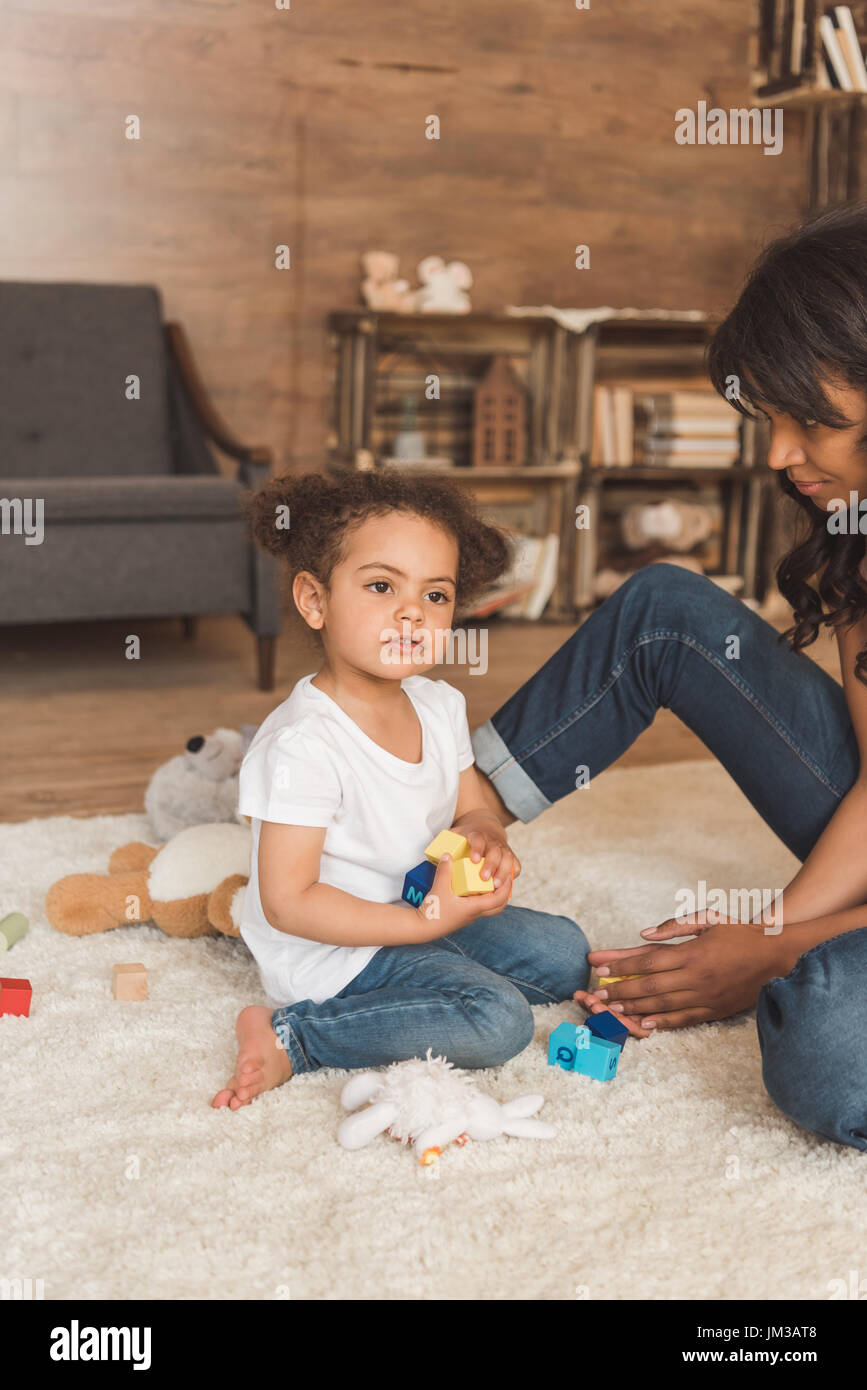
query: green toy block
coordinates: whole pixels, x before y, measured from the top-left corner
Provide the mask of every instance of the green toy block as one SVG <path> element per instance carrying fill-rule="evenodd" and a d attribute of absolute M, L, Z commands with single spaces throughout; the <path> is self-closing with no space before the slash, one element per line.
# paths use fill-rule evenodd
<path fill-rule="evenodd" d="M 615 1042 L 590 1035 L 589 1047 L 576 1052 L 573 1070 L 600 1081 L 610 1081 L 616 1076 L 621 1047 Z"/>
<path fill-rule="evenodd" d="M 0 920 L 0 954 L 6 951 L 26 934 L 29 925 L 28 920 L 22 913 L 14 912 Z"/>

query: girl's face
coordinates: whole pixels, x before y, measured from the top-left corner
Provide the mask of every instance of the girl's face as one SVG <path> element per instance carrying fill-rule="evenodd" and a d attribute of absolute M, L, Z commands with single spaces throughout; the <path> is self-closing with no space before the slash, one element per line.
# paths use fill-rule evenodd
<path fill-rule="evenodd" d="M 302 614 L 313 627 L 322 628 L 329 660 L 384 679 L 401 680 L 410 675 L 424 673 L 443 659 L 444 642 L 454 614 L 458 561 L 458 544 L 448 532 L 427 520 L 406 512 L 396 512 L 368 519 L 348 534 L 345 557 L 335 566 L 327 593 L 319 587 L 319 614 L 313 622 L 301 604 Z"/>
<path fill-rule="evenodd" d="M 789 416 L 780 414 L 766 406 L 759 407 L 771 422 L 772 434 L 768 458 L 769 466 L 777 471 L 785 471 L 792 483 L 819 508 L 827 510 L 832 499 L 843 499 L 848 507 L 852 490 L 860 498 L 867 497 L 867 449 L 859 443 L 867 429 L 867 399 L 864 392 L 852 387 L 832 386 L 826 383 L 825 390 L 830 401 L 852 422 L 847 428 L 836 429 L 816 423 L 802 425 Z"/>

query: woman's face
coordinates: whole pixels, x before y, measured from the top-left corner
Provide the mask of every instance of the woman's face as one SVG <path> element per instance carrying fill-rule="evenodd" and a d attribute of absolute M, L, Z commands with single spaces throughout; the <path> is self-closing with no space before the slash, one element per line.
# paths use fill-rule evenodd
<path fill-rule="evenodd" d="M 779 414 L 767 405 L 759 407 L 771 422 L 772 434 L 768 458 L 769 466 L 776 471 L 785 473 L 802 495 L 810 498 L 818 508 L 826 511 L 833 499 L 842 499 L 849 508 L 851 491 L 857 492 L 859 500 L 867 497 L 867 448 L 858 444 L 867 431 L 867 395 L 857 388 L 836 386 L 825 383 L 825 392 L 829 399 L 852 423 L 847 428 L 837 429 L 817 423 L 800 424 L 790 416 Z"/>

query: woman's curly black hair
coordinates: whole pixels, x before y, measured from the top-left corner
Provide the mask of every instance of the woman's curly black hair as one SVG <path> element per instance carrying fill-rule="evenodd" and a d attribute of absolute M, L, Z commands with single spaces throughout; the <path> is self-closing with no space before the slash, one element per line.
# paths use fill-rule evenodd
<path fill-rule="evenodd" d="M 460 487 L 450 480 L 392 470 L 309 474 L 274 477 L 259 491 L 245 495 L 243 509 L 257 543 L 284 562 L 289 584 L 300 571 L 308 571 L 328 589 L 332 572 L 344 555 L 347 535 L 369 518 L 399 511 L 427 519 L 451 535 L 457 543 L 459 559 L 456 580 L 456 609 L 461 607 L 505 572 L 512 556 L 508 533 L 480 519 L 475 506 Z"/>
<path fill-rule="evenodd" d="M 867 200 L 836 205 L 813 217 L 793 231 L 772 241 L 761 253 L 734 308 L 718 328 L 708 348 L 708 370 L 715 389 L 724 396 L 731 376 L 737 377 L 740 398 L 730 401 L 742 414 L 755 419 L 762 404 L 803 424 L 810 420 L 838 429 L 854 424 L 834 408 L 824 392 L 823 382 L 867 390 Z M 866 552 L 863 534 L 831 534 L 827 527 L 828 513 L 802 494 L 781 469 L 777 475 L 780 489 L 797 502 L 807 523 L 806 533 L 776 567 L 776 584 L 794 610 L 794 625 L 781 635 L 795 652 L 815 641 L 821 626 L 848 626 L 867 614 L 867 590 L 857 571 Z M 856 656 L 855 675 L 867 685 L 867 645 Z M 857 441 L 867 463 L 867 434 Z M 807 582 L 818 575 L 817 587 Z"/>

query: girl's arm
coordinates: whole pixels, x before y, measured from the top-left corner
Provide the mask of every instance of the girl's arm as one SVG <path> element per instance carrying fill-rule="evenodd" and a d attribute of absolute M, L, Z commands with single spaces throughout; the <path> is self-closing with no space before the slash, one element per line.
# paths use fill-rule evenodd
<path fill-rule="evenodd" d="M 429 912 L 424 903 L 415 910 L 405 903 L 372 903 L 337 888 L 318 882 L 321 853 L 327 829 L 262 821 L 258 852 L 258 882 L 263 911 L 271 927 L 289 934 L 333 945 L 355 946 L 413 944 L 430 941 L 462 927 L 481 915 L 490 915 L 501 910 L 508 896 L 505 886 L 485 897 L 457 898 L 449 888 L 450 862 L 443 860 L 443 872 L 438 872 L 429 896 L 436 895 L 436 912 Z"/>
<path fill-rule="evenodd" d="M 807 858 L 782 895 L 783 923 L 793 923 L 822 919 L 867 901 L 867 739 L 867 687 L 854 676 L 854 665 L 857 652 L 867 641 L 867 619 L 836 631 L 845 694 L 860 753 L 859 777 L 844 797 Z"/>

